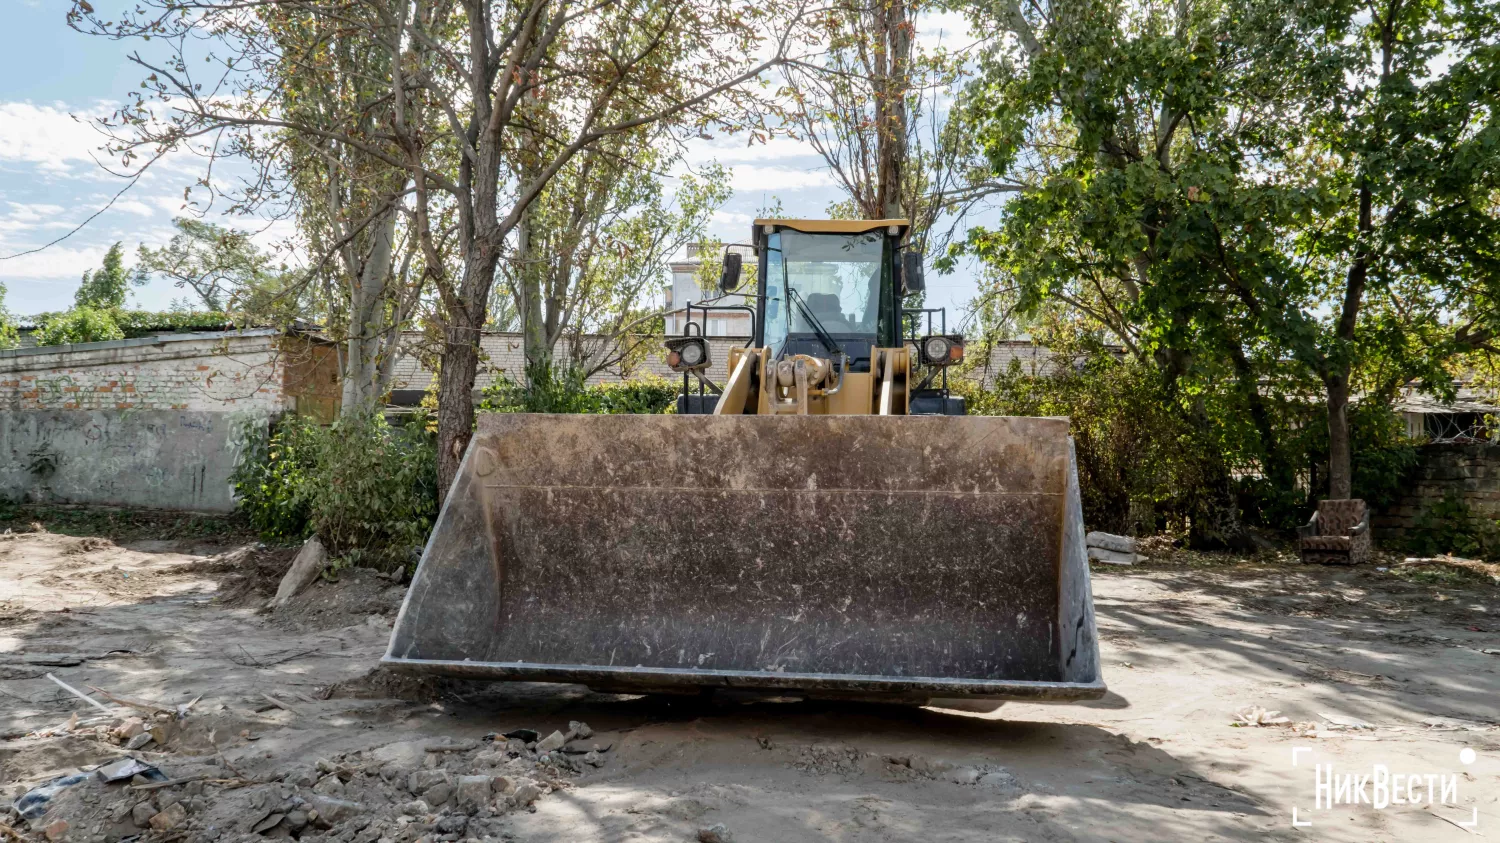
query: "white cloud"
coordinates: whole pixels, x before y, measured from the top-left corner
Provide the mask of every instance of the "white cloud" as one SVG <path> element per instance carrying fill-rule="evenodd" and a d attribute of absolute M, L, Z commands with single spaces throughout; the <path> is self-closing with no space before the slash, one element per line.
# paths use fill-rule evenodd
<path fill-rule="evenodd" d="M 155 217 L 159 211 L 147 203 L 136 199 L 123 199 L 115 202 L 113 209 L 145 217 Z"/>
<path fill-rule="evenodd" d="M 798 169 L 780 166 L 768 166 L 740 165 L 733 168 L 732 187 L 737 191 L 797 190 L 828 186 L 834 183 L 830 175 L 823 169 Z"/>
<path fill-rule="evenodd" d="M 28 102 L 0 102 L 0 162 L 12 162 L 34 165 L 44 174 L 61 175 L 73 173 L 78 165 L 90 170 L 95 168 L 94 157 L 107 139 L 88 121 L 109 112 L 108 107 L 80 110 L 72 114 L 61 104 L 38 105 Z"/>
<path fill-rule="evenodd" d="M 109 245 L 95 245 L 71 247 L 60 244 L 37 253 L 24 255 L 0 262 L 0 279 L 24 279 L 38 283 L 47 283 L 39 279 L 79 279 L 85 271 L 98 267 L 101 263 Z M 26 291 L 26 285 L 11 283 L 9 287 L 12 296 Z"/>

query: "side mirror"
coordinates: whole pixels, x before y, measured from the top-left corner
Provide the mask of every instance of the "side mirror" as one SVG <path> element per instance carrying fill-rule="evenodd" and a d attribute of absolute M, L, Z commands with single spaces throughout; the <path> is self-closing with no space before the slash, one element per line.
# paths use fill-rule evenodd
<path fill-rule="evenodd" d="M 902 256 L 901 272 L 902 290 L 904 294 L 922 293 L 925 289 L 922 255 L 914 251 L 903 251 Z"/>
<path fill-rule="evenodd" d="M 740 286 L 740 279 L 742 267 L 742 255 L 732 251 L 726 253 L 723 260 L 722 272 L 719 286 L 722 293 L 729 294 Z"/>

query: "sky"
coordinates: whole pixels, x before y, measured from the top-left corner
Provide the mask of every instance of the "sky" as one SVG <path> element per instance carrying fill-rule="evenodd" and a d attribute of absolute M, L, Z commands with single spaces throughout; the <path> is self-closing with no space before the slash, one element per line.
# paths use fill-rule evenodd
<path fill-rule="evenodd" d="M 162 246 L 173 236 L 172 217 L 184 214 L 183 192 L 203 173 L 198 161 L 182 158 L 160 162 L 108 209 L 63 241 L 31 254 L 10 257 L 40 247 L 68 233 L 106 205 L 127 183 L 101 165 L 104 138 L 90 120 L 113 112 L 144 75 L 127 57 L 140 44 L 115 42 L 74 32 L 65 21 L 69 0 L 0 0 L 5 12 L 5 48 L 0 55 L 0 131 L 0 283 L 8 288 L 4 306 L 13 314 L 27 315 L 68 308 L 85 271 L 98 266 L 111 243 L 123 242 L 130 264 L 137 245 Z M 690 149 L 690 166 L 715 160 L 732 169 L 733 195 L 714 216 L 709 235 L 728 242 L 745 241 L 756 210 L 779 202 L 788 217 L 819 217 L 842 196 L 817 154 L 798 142 L 780 138 L 767 145 L 748 146 L 744 136 L 720 136 L 711 141 L 694 141 Z M 928 305 L 961 308 L 973 296 L 974 284 L 962 271 L 949 277 L 929 273 Z M 132 291 L 129 306 L 155 310 L 166 309 L 185 293 L 162 279 Z M 246 229 L 262 230 L 265 223 L 208 212 L 207 220 Z M 956 17 L 926 24 L 928 38 L 962 25 Z M 267 245 L 277 239 L 275 227 L 258 235 Z"/>

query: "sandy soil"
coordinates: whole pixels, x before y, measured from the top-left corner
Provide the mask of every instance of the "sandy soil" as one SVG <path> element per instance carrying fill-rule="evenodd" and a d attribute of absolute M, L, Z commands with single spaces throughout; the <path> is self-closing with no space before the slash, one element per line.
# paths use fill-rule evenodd
<path fill-rule="evenodd" d="M 35 820 L 4 819 L 27 837 L 50 827 L 60 840 L 258 840 L 265 837 L 342 840 L 690 841 L 720 823 L 735 841 L 1115 841 L 1284 839 L 1441 841 L 1500 836 L 1500 649 L 1500 589 L 1481 581 L 1414 582 L 1371 567 L 1336 569 L 1182 556 L 1173 564 L 1097 569 L 1093 577 L 1109 696 L 1089 706 L 1008 705 L 992 714 L 808 703 L 744 703 L 592 694 L 574 685 L 454 685 L 394 679 L 376 670 L 402 588 L 363 570 L 315 587 L 285 611 L 258 611 L 288 553 L 178 541 L 136 542 L 27 533 L 0 538 L 0 792 L 12 799 L 49 780 L 131 754 L 157 765 L 167 777 L 200 781 L 136 791 L 91 780 L 62 790 Z M 1315 765 L 1332 763 L 1338 772 L 1457 775 L 1454 804 L 1314 807 Z M 106 731 L 133 712 L 114 707 L 108 716 L 49 682 L 47 672 L 73 686 L 172 709 L 198 699 L 184 715 L 143 713 L 164 739 L 129 754 Z M 520 728 L 566 732 L 571 721 L 585 721 L 596 733 L 568 748 L 603 750 L 594 759 L 482 738 Z M 1282 712 L 1286 724 L 1236 727 L 1236 713 L 1253 705 Z M 1341 728 L 1352 718 L 1373 728 Z"/>

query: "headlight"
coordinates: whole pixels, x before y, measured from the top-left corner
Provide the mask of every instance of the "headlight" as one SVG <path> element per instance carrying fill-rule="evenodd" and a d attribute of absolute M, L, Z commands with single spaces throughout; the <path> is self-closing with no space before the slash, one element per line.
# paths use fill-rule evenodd
<path fill-rule="evenodd" d="M 934 366 L 946 366 L 962 362 L 964 357 L 964 347 L 963 338 L 958 335 L 933 335 L 923 338 L 918 344 L 920 362 L 925 365 Z"/>
<path fill-rule="evenodd" d="M 665 342 L 669 353 L 665 360 L 674 371 L 682 372 L 708 368 L 711 364 L 707 343 L 702 337 L 690 336 L 669 339 Z"/>
<path fill-rule="evenodd" d="M 950 343 L 945 337 L 934 336 L 926 339 L 923 344 L 922 349 L 923 356 L 926 361 L 943 361 L 947 360 Z"/>

